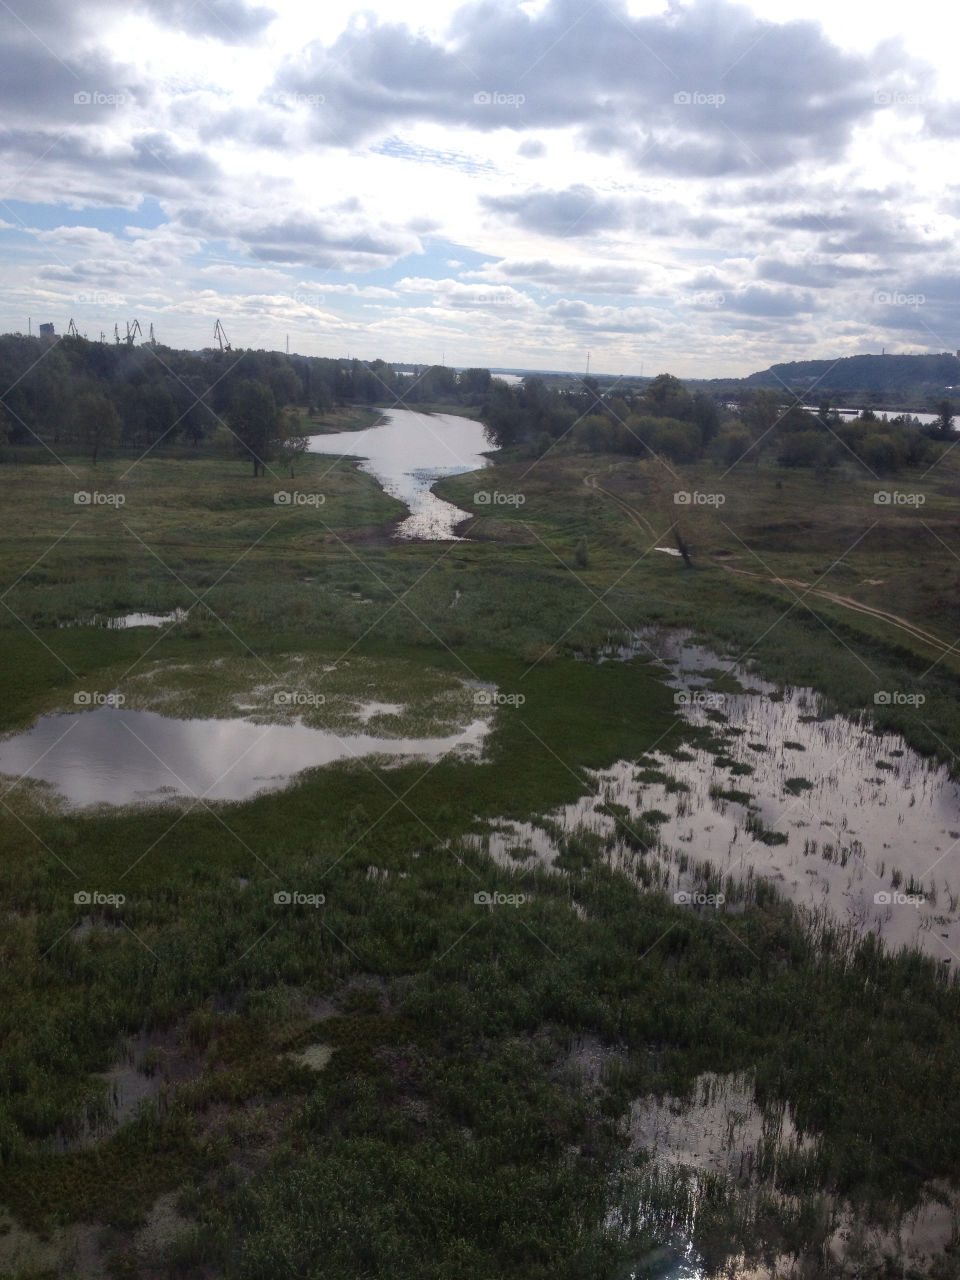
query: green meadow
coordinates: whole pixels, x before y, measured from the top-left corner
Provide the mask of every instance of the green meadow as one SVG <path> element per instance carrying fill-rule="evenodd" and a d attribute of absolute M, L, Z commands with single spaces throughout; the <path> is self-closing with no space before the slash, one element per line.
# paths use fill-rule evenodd
<path fill-rule="evenodd" d="M 325 701 L 306 721 L 353 733 L 361 703 L 401 703 L 386 732 L 443 733 L 479 714 L 489 721 L 481 759 L 355 760 L 314 769 L 242 803 L 186 802 L 72 811 L 45 788 L 4 782 L 0 831 L 0 1275 L 22 1280 L 68 1276 L 480 1280 L 664 1276 L 690 1210 L 690 1184 L 664 1181 L 625 1135 L 632 1101 L 666 1095 L 691 1098 L 703 1073 L 750 1072 L 764 1113 L 789 1112 L 809 1143 L 769 1161 L 759 1182 L 714 1176 L 697 1189 L 696 1246 L 712 1276 L 741 1261 L 796 1257 L 810 1275 L 900 1274 L 827 1258 L 830 1213 L 841 1203 L 865 1223 L 895 1224 L 936 1195 L 949 1201 L 960 1164 L 960 1117 L 950 1105 L 960 1063 L 960 989 L 945 965 L 828 929 L 816 937 L 773 889 L 760 887 L 736 915 L 694 910 L 614 869 L 590 831 L 562 833 L 559 868 L 497 865 L 475 840 L 500 819 L 532 819 L 578 799 L 595 771 L 623 758 L 649 770 L 649 751 L 681 753 L 695 738 L 654 660 L 590 661 L 606 643 L 644 625 L 683 627 L 774 680 L 817 688 L 831 707 L 901 732 L 914 748 L 953 767 L 958 746 L 959 472 L 952 456 L 923 481 L 923 506 L 874 503 L 876 484 L 854 476 L 694 463 L 666 476 L 658 464 L 557 448 L 540 460 L 507 452 L 482 482 L 523 502 L 474 507 L 477 474 L 443 480 L 437 492 L 471 512 L 462 543 L 395 543 L 390 534 L 403 509 L 349 460 L 307 455 L 289 475 L 260 477 L 217 445 L 87 459 L 21 447 L 0 466 L 3 583 L 0 616 L 0 731 L 19 731 L 88 690 L 128 692 L 131 707 L 219 718 L 294 678 Z M 170 626 L 114 630 L 93 620 L 181 608 L 189 617 Z M 938 1249 L 921 1275 L 960 1276 L 957 1251 Z M 676 504 L 674 492 L 723 493 L 722 505 Z M 276 503 L 277 491 L 320 495 L 312 506 Z M 490 708 L 474 695 L 492 685 L 513 701 Z M 889 691 L 923 692 L 923 704 L 875 700 Z M 652 547 L 675 547 L 678 527 L 693 566 Z M 582 1046 L 599 1045 L 600 1070 L 584 1072 Z M 367 425 L 367 415 L 324 420 L 338 430 Z M 729 687 L 722 662 L 709 687 Z M 123 902 L 75 901 L 95 891 Z"/>

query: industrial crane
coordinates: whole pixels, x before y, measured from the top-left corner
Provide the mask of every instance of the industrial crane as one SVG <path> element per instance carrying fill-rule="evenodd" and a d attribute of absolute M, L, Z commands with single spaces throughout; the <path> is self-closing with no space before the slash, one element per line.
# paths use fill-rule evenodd
<path fill-rule="evenodd" d="M 149 345 L 154 346 L 156 345 L 156 340 L 154 330 L 154 326 L 152 321 L 150 325 L 150 330 Z"/>
<path fill-rule="evenodd" d="M 118 346 L 120 343 L 120 338 L 118 326 L 119 325 L 115 324 L 114 337 L 115 335 L 115 342 Z"/>
<path fill-rule="evenodd" d="M 217 319 L 215 327 L 215 338 L 218 340 L 221 352 L 225 350 L 228 352 L 232 352 L 232 347 L 227 338 L 227 336 L 219 319 Z"/>
<path fill-rule="evenodd" d="M 68 335 L 75 338 L 79 337 L 79 335 L 74 321 L 71 317 L 68 327 Z"/>
<path fill-rule="evenodd" d="M 132 347 L 135 338 L 138 334 L 142 340 L 143 335 L 138 320 L 135 319 L 132 326 L 127 321 L 127 332 L 125 341 L 128 346 Z"/>

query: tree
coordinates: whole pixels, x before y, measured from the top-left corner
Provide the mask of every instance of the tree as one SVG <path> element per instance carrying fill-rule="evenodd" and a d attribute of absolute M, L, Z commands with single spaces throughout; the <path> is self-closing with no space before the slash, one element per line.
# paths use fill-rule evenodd
<path fill-rule="evenodd" d="M 288 468 L 290 478 L 295 478 L 295 466 L 299 458 L 308 451 L 309 437 L 303 432 L 300 420 L 295 414 L 283 414 L 282 425 L 282 433 L 277 448 L 277 456 L 284 466 Z"/>
<path fill-rule="evenodd" d="M 248 379 L 238 383 L 226 421 L 236 437 L 238 450 L 252 459 L 254 476 L 265 473 L 267 464 L 273 455 L 280 438 L 280 421 L 273 393 L 268 385 L 256 380 Z"/>
<path fill-rule="evenodd" d="M 277 405 L 282 406 L 302 402 L 303 390 L 301 381 L 289 364 L 284 363 L 269 372 L 267 380 Z"/>
<path fill-rule="evenodd" d="M 937 412 L 937 420 L 936 424 L 939 435 L 943 438 L 950 438 L 953 434 L 953 429 L 954 417 L 951 403 L 948 399 L 944 399 L 938 403 Z"/>
<path fill-rule="evenodd" d="M 741 411 L 741 419 L 751 430 L 756 437 L 766 434 L 777 422 L 781 415 L 780 398 L 776 391 L 764 388 L 758 390 L 748 399 L 744 399 Z"/>
<path fill-rule="evenodd" d="M 493 378 L 490 384 L 490 391 L 484 416 L 487 424 L 487 433 L 496 448 L 505 448 L 519 442 L 523 434 L 524 416 L 516 394 L 503 379 Z"/>
<path fill-rule="evenodd" d="M 814 428 L 789 432 L 782 437 L 778 462 L 785 467 L 828 467 L 833 462 L 833 452 L 830 446 L 830 440 L 823 429 Z"/>
<path fill-rule="evenodd" d="M 645 389 L 644 396 L 645 403 L 652 415 L 684 420 L 689 420 L 693 413 L 693 400 L 681 381 L 673 375 L 661 374 L 652 380 Z"/>
<path fill-rule="evenodd" d="M 717 434 L 719 430 L 719 413 L 717 403 L 714 397 L 702 391 L 698 391 L 693 398 L 693 419 L 700 431 L 701 439 L 704 446 L 708 445 Z"/>
<path fill-rule="evenodd" d="M 459 388 L 462 394 L 468 397 L 486 395 L 490 387 L 491 377 L 489 369 L 483 368 L 471 368 L 461 372 L 458 378 Z"/>
<path fill-rule="evenodd" d="M 101 446 L 117 442 L 120 437 L 122 425 L 121 420 L 113 404 L 104 394 L 88 391 L 78 396 L 74 404 L 72 417 L 74 432 L 82 444 L 91 449 L 93 465 L 96 465 Z"/>

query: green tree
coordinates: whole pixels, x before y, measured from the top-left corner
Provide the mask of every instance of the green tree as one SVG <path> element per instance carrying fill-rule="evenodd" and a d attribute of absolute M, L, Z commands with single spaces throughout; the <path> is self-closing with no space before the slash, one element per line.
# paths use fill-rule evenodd
<path fill-rule="evenodd" d="M 74 403 L 72 417 L 74 433 L 79 441 L 91 451 L 92 462 L 95 466 L 102 446 L 116 443 L 120 438 L 122 423 L 115 407 L 109 398 L 98 392 L 88 391 L 80 394 Z"/>
<path fill-rule="evenodd" d="M 717 434 L 719 430 L 719 412 L 716 400 L 706 392 L 700 391 L 693 396 L 692 410 L 693 420 L 699 429 L 703 446 L 708 445 Z"/>
<path fill-rule="evenodd" d="M 267 380 L 277 405 L 284 406 L 296 403 L 301 403 L 303 398 L 303 387 L 300 379 L 289 364 L 284 363 L 269 372 Z"/>
<path fill-rule="evenodd" d="M 469 397 L 486 395 L 490 387 L 491 377 L 489 369 L 483 368 L 471 368 L 461 372 L 458 378 L 459 388 L 462 394 Z"/>
<path fill-rule="evenodd" d="M 228 425 L 235 434 L 238 451 L 252 460 L 254 476 L 264 473 L 282 437 L 281 423 L 273 393 L 268 385 L 258 380 L 247 379 L 241 382 L 236 388 L 227 419 Z"/>
<path fill-rule="evenodd" d="M 301 421 L 295 414 L 284 414 L 281 423 L 281 431 L 276 450 L 278 458 L 288 470 L 290 478 L 295 478 L 295 467 L 298 461 L 307 451 L 309 443 L 309 437 L 303 432 Z"/>
<path fill-rule="evenodd" d="M 492 378 L 485 416 L 488 435 L 497 448 L 506 448 L 519 442 L 523 435 L 524 417 L 517 394 L 503 379 Z"/>
<path fill-rule="evenodd" d="M 647 387 L 644 394 L 645 405 L 654 416 L 670 417 L 675 419 L 688 420 L 693 416 L 693 400 L 681 381 L 673 375 L 663 373 L 654 378 Z"/>
<path fill-rule="evenodd" d="M 941 437 L 948 438 L 953 435 L 953 430 L 954 416 L 951 402 L 947 399 L 944 399 L 938 403 L 936 426 Z"/>

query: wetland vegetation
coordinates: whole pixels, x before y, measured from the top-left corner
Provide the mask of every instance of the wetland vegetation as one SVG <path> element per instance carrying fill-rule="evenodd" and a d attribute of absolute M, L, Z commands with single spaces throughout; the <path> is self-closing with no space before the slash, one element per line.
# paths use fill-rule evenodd
<path fill-rule="evenodd" d="M 785 465 L 773 449 L 735 468 L 709 448 L 687 462 L 609 451 L 618 406 L 596 404 L 611 434 L 520 432 L 482 473 L 443 478 L 436 491 L 470 515 L 448 542 L 394 538 L 405 508 L 348 458 L 300 454 L 292 481 L 277 458 L 258 477 L 222 436 L 107 445 L 94 462 L 84 440 L 12 440 L 0 468 L 4 579 L 0 620 L 0 751 L 46 716 L 87 716 L 121 694 L 130 712 L 382 738 L 383 753 L 302 769 L 236 803 L 185 791 L 176 803 L 77 807 L 42 783 L 3 778 L 0 835 L 0 1275 L 31 1280 L 62 1276 L 520 1278 L 958 1275 L 960 991 L 955 975 L 958 697 L 957 453 L 934 450 L 895 481 L 925 503 L 875 503 L 880 482 L 852 457 L 823 468 Z M 390 739 L 449 735 L 476 719 L 485 726 L 477 755 L 391 756 Z M 834 911 L 855 873 L 891 898 L 883 926 Z M 331 399 L 324 412 L 338 430 L 370 425 L 371 407 Z M 898 911 L 948 943 L 899 945 Z M 319 405 L 290 404 L 304 433 L 319 434 Z M 816 903 L 791 889 L 790 878 L 831 887 Z M 675 493 L 723 494 L 723 503 L 676 503 Z M 105 626 L 128 614 L 155 614 L 157 625 Z M 293 486 L 323 503 L 276 503 Z M 717 438 L 758 426 L 719 421 Z M 124 500 L 75 503 L 78 491 Z"/>

